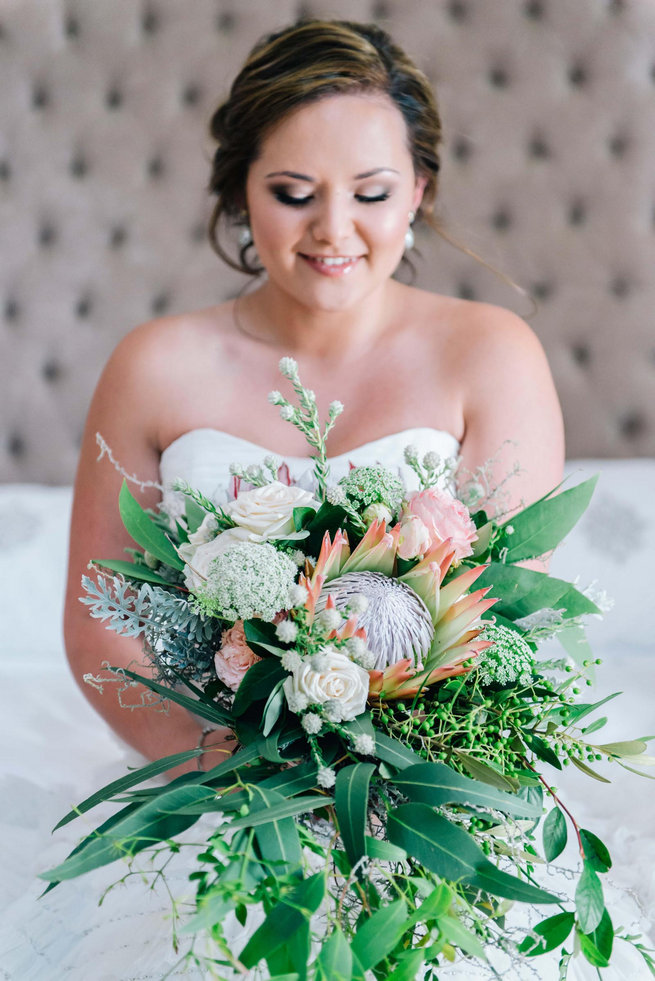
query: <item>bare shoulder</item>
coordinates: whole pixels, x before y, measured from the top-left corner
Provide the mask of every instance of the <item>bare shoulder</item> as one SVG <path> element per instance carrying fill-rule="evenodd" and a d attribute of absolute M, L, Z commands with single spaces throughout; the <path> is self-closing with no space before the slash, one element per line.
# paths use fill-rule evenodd
<path fill-rule="evenodd" d="M 493 304 L 460 300 L 455 312 L 454 327 L 461 340 L 461 346 L 467 358 L 471 371 L 477 368 L 487 370 L 491 367 L 505 375 L 514 371 L 521 365 L 524 371 L 542 370 L 547 364 L 543 348 L 535 332 L 520 316 L 505 308 Z"/>

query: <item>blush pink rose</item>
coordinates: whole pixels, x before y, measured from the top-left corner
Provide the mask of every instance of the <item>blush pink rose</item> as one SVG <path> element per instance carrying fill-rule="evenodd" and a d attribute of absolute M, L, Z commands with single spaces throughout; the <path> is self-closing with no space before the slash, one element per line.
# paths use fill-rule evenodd
<path fill-rule="evenodd" d="M 397 553 L 402 559 L 409 560 L 425 554 L 431 546 L 432 539 L 429 530 L 419 516 L 412 514 L 406 514 L 399 523 L 399 529 Z"/>
<path fill-rule="evenodd" d="M 465 505 L 450 493 L 438 487 L 432 487 L 411 494 L 401 516 L 401 522 L 412 516 L 419 518 L 427 530 L 430 540 L 429 548 L 434 548 L 447 539 L 452 541 L 456 562 L 472 553 L 471 543 L 477 538 L 477 530 Z"/>
<path fill-rule="evenodd" d="M 221 681 L 234 691 L 238 689 L 246 672 L 253 664 L 261 659 L 248 645 L 246 641 L 243 626 L 243 622 L 239 620 L 230 628 L 222 633 L 221 646 L 215 655 L 214 662 L 217 675 Z"/>

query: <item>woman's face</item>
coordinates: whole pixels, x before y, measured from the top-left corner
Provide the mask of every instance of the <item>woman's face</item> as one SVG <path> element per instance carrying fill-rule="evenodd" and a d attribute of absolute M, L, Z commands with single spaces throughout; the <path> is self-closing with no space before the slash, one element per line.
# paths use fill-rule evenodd
<path fill-rule="evenodd" d="M 247 204 L 255 248 L 272 284 L 303 305 L 328 312 L 346 309 L 385 284 L 396 268 L 402 256 L 410 211 L 417 211 L 426 181 L 415 176 L 403 117 L 392 101 L 382 94 L 360 95 L 338 94 L 301 107 L 279 123 L 263 141 L 259 156 L 249 168 L 246 186 Z"/>

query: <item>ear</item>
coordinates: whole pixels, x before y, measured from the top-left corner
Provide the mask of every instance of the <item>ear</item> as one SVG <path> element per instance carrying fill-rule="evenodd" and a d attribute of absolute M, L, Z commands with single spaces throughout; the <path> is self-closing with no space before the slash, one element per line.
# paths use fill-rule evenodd
<path fill-rule="evenodd" d="M 427 182 L 427 177 L 420 175 L 416 177 L 414 194 L 412 202 L 412 209 L 415 213 L 420 206 Z"/>

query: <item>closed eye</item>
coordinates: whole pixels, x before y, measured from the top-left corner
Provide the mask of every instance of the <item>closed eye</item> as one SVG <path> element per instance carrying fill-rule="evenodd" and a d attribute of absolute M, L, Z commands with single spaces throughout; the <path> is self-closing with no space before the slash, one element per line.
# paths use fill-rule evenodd
<path fill-rule="evenodd" d="M 310 195 L 303 197 L 296 197 L 288 194 L 281 190 L 274 190 L 274 195 L 279 202 L 294 207 L 302 207 L 309 203 L 314 199 L 314 195 Z M 386 201 L 390 196 L 389 192 L 385 192 L 375 196 L 355 195 L 356 200 L 361 203 L 374 203 Z"/>

